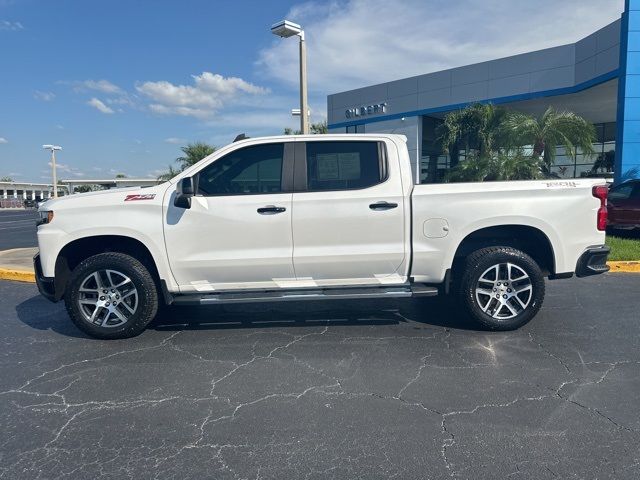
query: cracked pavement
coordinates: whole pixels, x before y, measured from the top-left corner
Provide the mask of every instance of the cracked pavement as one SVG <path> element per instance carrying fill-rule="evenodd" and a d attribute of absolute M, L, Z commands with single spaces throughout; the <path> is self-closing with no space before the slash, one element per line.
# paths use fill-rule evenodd
<path fill-rule="evenodd" d="M 549 282 L 545 305 L 534 321 L 515 332 L 496 333 L 476 330 L 445 299 L 310 302 L 172 309 L 138 338 L 104 342 L 84 337 L 68 320 L 62 304 L 52 304 L 38 296 L 34 285 L 0 282 L 0 479 L 134 478 L 139 479 L 267 479 L 386 478 L 417 479 L 640 478 L 640 275 L 608 274 L 597 277 Z"/>

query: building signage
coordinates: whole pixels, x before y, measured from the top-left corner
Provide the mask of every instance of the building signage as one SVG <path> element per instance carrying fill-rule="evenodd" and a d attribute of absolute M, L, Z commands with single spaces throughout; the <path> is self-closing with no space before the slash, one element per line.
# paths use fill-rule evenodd
<path fill-rule="evenodd" d="M 386 111 L 387 103 L 386 102 L 365 106 L 350 108 L 345 111 L 346 118 L 355 118 L 357 117 L 387 112 Z"/>

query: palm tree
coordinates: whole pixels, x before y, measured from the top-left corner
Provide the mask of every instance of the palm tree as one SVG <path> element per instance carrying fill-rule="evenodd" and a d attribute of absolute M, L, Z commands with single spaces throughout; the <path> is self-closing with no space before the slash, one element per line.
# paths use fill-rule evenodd
<path fill-rule="evenodd" d="M 194 142 L 196 143 L 191 143 L 181 149 L 185 156 L 178 157 L 175 161 L 179 164 L 181 172 L 182 171 L 195 164 L 215 151 L 216 147 L 207 144 L 203 142 Z"/>
<path fill-rule="evenodd" d="M 501 151 L 491 159 L 489 173 L 485 180 L 498 180 L 502 181 L 539 179 L 544 177 L 543 170 L 540 158 L 526 153 L 523 148 L 516 148 L 509 151 Z"/>
<path fill-rule="evenodd" d="M 501 181 L 538 179 L 543 177 L 540 159 L 526 154 L 521 147 L 509 150 L 500 150 L 489 156 L 482 157 L 477 154 L 472 154 L 448 172 L 447 181 L 460 182 Z"/>
<path fill-rule="evenodd" d="M 597 159 L 594 164 L 591 170 L 591 173 L 595 174 L 600 172 L 601 170 L 604 172 L 610 172 L 613 170 L 615 161 L 615 150 L 610 150 L 602 154 L 598 155 Z"/>
<path fill-rule="evenodd" d="M 157 180 L 162 181 L 166 181 L 170 180 L 174 177 L 179 173 L 180 173 L 178 170 L 174 169 L 172 165 L 169 165 L 168 170 L 167 172 L 160 174 L 157 178 Z"/>
<path fill-rule="evenodd" d="M 449 153 L 453 150 L 464 150 L 467 156 L 476 154 L 480 158 L 486 159 L 501 148 L 507 149 L 511 146 L 508 141 L 509 137 L 505 135 L 502 126 L 507 114 L 506 109 L 490 104 L 481 104 L 477 103 L 460 110 L 452 112 L 445 116 L 444 121 L 438 129 L 437 135 L 445 153 Z"/>
<path fill-rule="evenodd" d="M 553 107 L 549 107 L 539 119 L 520 112 L 509 112 L 503 123 L 504 134 L 510 138 L 512 143 L 523 145 L 531 145 L 533 149 L 533 155 L 544 160 L 545 173 L 549 174 L 556 155 L 556 147 L 563 146 L 568 156 L 574 160 L 579 151 L 588 157 L 594 154 L 593 144 L 596 140 L 595 128 L 592 124 L 575 113 L 562 111 L 556 111 Z"/>

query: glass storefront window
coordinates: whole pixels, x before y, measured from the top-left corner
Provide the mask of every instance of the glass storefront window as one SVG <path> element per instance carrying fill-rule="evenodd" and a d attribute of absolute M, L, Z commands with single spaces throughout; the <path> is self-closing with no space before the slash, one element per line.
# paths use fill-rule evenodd
<path fill-rule="evenodd" d="M 594 155 L 587 157 L 581 151 L 577 152 L 575 159 L 568 155 L 564 146 L 557 146 L 556 155 L 551 170 L 552 175 L 562 179 L 579 178 L 594 176 L 613 176 L 616 146 L 615 142 L 616 122 L 594 124 L 596 132 L 596 141 L 593 145 Z M 443 153 L 437 141 L 437 128 L 443 121 L 438 118 L 423 116 L 422 121 L 422 148 L 420 162 L 420 183 L 440 183 L 445 181 L 447 172 L 465 158 L 464 150 L 447 155 Z"/>
<path fill-rule="evenodd" d="M 454 158 L 452 162 L 452 155 L 445 155 L 442 151 L 441 147 L 437 139 L 437 129 L 443 120 L 437 118 L 424 116 L 422 119 L 422 149 L 420 163 L 420 183 L 440 183 L 444 182 L 447 171 L 458 162 Z"/>

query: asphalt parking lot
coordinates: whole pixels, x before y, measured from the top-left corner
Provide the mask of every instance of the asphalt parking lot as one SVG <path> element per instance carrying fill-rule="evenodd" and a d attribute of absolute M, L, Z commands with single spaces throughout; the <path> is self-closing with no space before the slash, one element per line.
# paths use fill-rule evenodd
<path fill-rule="evenodd" d="M 0 250 L 18 248 L 37 247 L 36 226 L 36 222 L 38 214 L 35 210 L 0 210 Z"/>
<path fill-rule="evenodd" d="M 54 305 L 39 297 L 33 285 L 0 281 L 0 339 L 2 343 L 0 370 L 0 479 L 62 478 L 279 479 L 469 478 L 473 479 L 640 478 L 640 275 L 609 274 L 587 279 L 549 282 L 546 305 L 534 321 L 516 332 L 493 333 L 474 330 L 442 299 L 261 305 L 175 309 L 139 337 L 120 341 L 98 341 L 84 337 L 68 320 L 61 304 Z"/>

